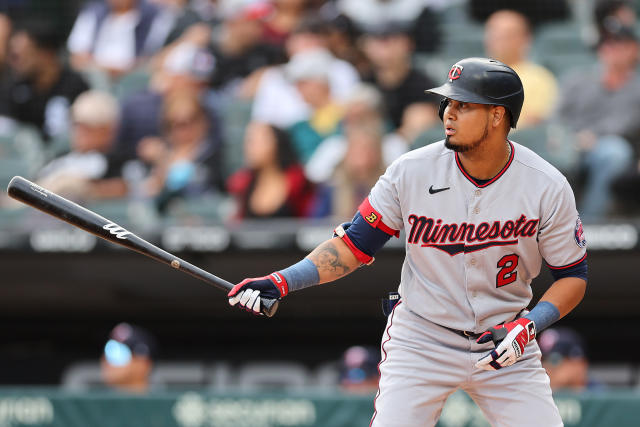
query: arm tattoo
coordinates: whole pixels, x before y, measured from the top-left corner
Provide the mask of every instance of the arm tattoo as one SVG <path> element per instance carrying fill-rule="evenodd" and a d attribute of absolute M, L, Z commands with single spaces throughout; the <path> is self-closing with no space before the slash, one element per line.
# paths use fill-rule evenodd
<path fill-rule="evenodd" d="M 349 273 L 351 269 L 350 267 L 346 265 L 341 261 L 339 252 L 331 241 L 327 241 L 315 249 L 309 256 L 311 260 L 317 267 L 319 272 L 322 273 L 323 271 L 332 273 L 340 277 Z"/>

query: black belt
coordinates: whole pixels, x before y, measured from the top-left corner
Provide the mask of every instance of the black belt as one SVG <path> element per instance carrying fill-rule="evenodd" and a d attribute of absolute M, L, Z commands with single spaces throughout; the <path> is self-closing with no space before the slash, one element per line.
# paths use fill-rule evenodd
<path fill-rule="evenodd" d="M 459 330 L 451 328 L 442 325 L 438 325 L 446 329 L 464 337 L 471 338 L 475 339 L 476 340 L 485 332 L 477 333 L 470 331 Z M 525 314 L 529 312 L 524 309 L 523 308 L 516 316 L 513 320 L 515 320 L 521 317 Z M 503 324 L 507 322 L 502 322 L 498 324 Z"/>
<path fill-rule="evenodd" d="M 483 334 L 481 333 L 477 333 L 470 331 L 459 330 L 440 325 L 441 326 L 446 329 L 459 335 L 466 338 L 471 338 L 475 340 L 476 340 Z"/>

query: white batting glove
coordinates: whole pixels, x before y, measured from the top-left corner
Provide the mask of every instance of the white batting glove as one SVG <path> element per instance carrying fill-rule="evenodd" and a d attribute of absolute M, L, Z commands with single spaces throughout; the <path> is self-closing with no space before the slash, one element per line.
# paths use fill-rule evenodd
<path fill-rule="evenodd" d="M 256 315 L 261 315 L 261 298 L 278 299 L 288 295 L 288 285 L 285 278 L 279 272 L 275 272 L 267 276 L 246 279 L 234 286 L 232 290 L 228 293 L 229 304 L 233 306 L 237 305 L 242 308 Z"/>

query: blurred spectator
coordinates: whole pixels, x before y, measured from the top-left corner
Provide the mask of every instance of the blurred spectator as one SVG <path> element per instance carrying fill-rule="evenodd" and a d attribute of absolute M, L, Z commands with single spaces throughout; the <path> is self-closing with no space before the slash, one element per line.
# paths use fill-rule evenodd
<path fill-rule="evenodd" d="M 85 0 L 0 0 L 0 14 L 7 16 L 16 26 L 26 21 L 39 20 L 46 21 L 55 31 L 62 38 L 66 38 L 76 17 L 80 6 Z"/>
<path fill-rule="evenodd" d="M 294 86 L 285 74 L 285 66 L 272 67 L 252 77 L 258 79 L 256 86 L 251 115 L 253 120 L 270 123 L 278 127 L 287 128 L 295 123 L 309 118 L 311 109 L 305 102 Z M 328 51 L 327 25 L 324 21 L 312 18 L 304 20 L 300 25 L 287 39 L 286 46 L 287 54 L 291 61 L 294 56 L 316 50 Z M 347 62 L 336 58 L 332 54 L 329 68 L 328 77 L 332 98 L 340 102 L 346 98 L 360 80 L 357 72 L 353 66 Z"/>
<path fill-rule="evenodd" d="M 336 3 L 337 11 L 354 21 L 360 30 L 366 32 L 371 28 L 380 27 L 391 21 L 401 23 L 407 30 L 415 44 L 416 50 L 422 52 L 432 52 L 438 49 L 441 36 L 435 11 L 446 6 L 446 2 L 439 0 L 398 0 L 391 2 L 387 0 L 341 0 Z"/>
<path fill-rule="evenodd" d="M 400 127 L 404 110 L 411 104 L 420 103 L 430 107 L 432 120 L 436 121 L 439 102 L 438 97 L 424 94 L 424 89 L 436 85 L 429 77 L 413 67 L 412 62 L 412 56 L 414 47 L 413 42 L 408 33 L 405 24 L 394 22 L 385 22 L 382 26 L 370 28 L 363 38 L 363 48 L 367 58 L 372 62 L 373 74 L 366 80 L 376 85 L 381 91 L 385 100 L 386 112 L 391 120 L 394 127 Z"/>
<path fill-rule="evenodd" d="M 268 43 L 279 45 L 283 45 L 288 37 L 299 25 L 309 11 L 310 0 L 270 0 L 273 9 L 264 21 L 262 37 Z"/>
<path fill-rule="evenodd" d="M 108 386 L 120 391 L 132 393 L 144 393 L 148 391 L 150 375 L 153 369 L 156 350 L 156 342 L 154 337 L 146 330 L 138 326 L 127 323 L 120 323 L 113 328 L 105 345 L 101 359 L 101 372 L 104 383 Z"/>
<path fill-rule="evenodd" d="M 12 27 L 10 18 L 6 15 L 0 10 L 0 70 L 4 65 L 7 52 L 9 38 L 11 33 L 11 29 Z"/>
<path fill-rule="evenodd" d="M 597 220 L 610 213 L 612 206 L 610 186 L 612 182 L 629 168 L 633 162 L 633 151 L 629 142 L 637 144 L 640 140 L 640 80 L 636 68 L 638 60 L 638 41 L 632 28 L 626 27 L 615 21 L 610 20 L 597 48 L 598 66 L 595 71 L 587 72 L 582 69 L 569 76 L 561 86 L 561 93 L 555 116 L 560 123 L 569 127 L 575 134 L 575 141 L 577 148 L 582 154 L 580 165 L 586 175 L 585 185 L 578 209 L 584 219 Z"/>
<path fill-rule="evenodd" d="M 263 67 L 285 62 L 286 59 L 283 48 L 275 46 L 265 41 L 262 34 L 263 22 L 270 9 L 266 7 L 264 3 L 249 3 L 240 5 L 228 11 L 221 27 L 221 33 L 213 49 L 216 60 L 216 70 L 210 84 L 217 89 L 221 89 L 229 85 L 233 86 L 253 72 Z"/>
<path fill-rule="evenodd" d="M 354 66 L 360 75 L 364 75 L 368 73 L 370 69 L 370 65 L 364 53 L 357 42 L 361 33 L 352 20 L 343 14 L 327 13 L 329 16 L 327 19 L 327 44 L 328 48 L 336 58 L 346 61 Z"/>
<path fill-rule="evenodd" d="M 9 51 L 8 62 L 12 72 L 1 82 L 0 113 L 21 122 L 35 125 L 41 132 L 45 139 L 67 136 L 69 129 L 69 106 L 81 92 L 88 90 L 88 85 L 80 75 L 66 67 L 59 56 L 59 51 L 63 41 L 56 29 L 46 21 L 33 20 L 24 23 L 16 29 L 9 42 Z"/>
<path fill-rule="evenodd" d="M 343 392 L 358 394 L 372 394 L 376 392 L 378 387 L 379 376 L 378 365 L 380 361 L 380 350 L 370 346 L 352 346 L 343 353 L 340 363 L 340 388 Z"/>
<path fill-rule="evenodd" d="M 329 74 L 333 58 L 327 51 L 321 50 L 308 51 L 295 55 L 287 65 L 285 72 L 290 81 L 294 83 L 303 100 L 311 107 L 311 114 L 309 119 L 298 122 L 289 129 L 293 144 L 302 163 L 306 163 L 320 143 L 329 136 L 336 134 L 343 114 L 343 108 L 332 97 L 329 82 Z"/>
<path fill-rule="evenodd" d="M 121 177 L 121 166 L 113 157 L 109 156 L 117 130 L 119 119 L 119 107 L 114 97 L 108 93 L 96 91 L 89 91 L 80 95 L 72 105 L 71 109 L 72 125 L 70 152 L 51 161 L 42 168 L 37 177 L 37 183 L 54 192 L 76 201 L 121 197 L 125 195 L 127 189 Z"/>
<path fill-rule="evenodd" d="M 177 46 L 165 57 L 161 67 L 154 72 L 147 90 L 134 94 L 124 100 L 122 107 L 122 122 L 119 130 L 117 152 L 121 157 L 123 162 L 127 160 L 135 159 L 137 146 L 142 139 L 149 136 L 158 137 L 162 134 L 161 123 L 161 111 L 163 103 L 163 99 L 175 93 L 195 93 L 201 100 L 207 111 L 212 141 L 219 145 L 221 132 L 217 117 L 215 104 L 212 100 L 208 90 L 207 83 L 215 69 L 215 62 L 210 52 L 187 43 L 183 43 Z"/>
<path fill-rule="evenodd" d="M 353 91 L 352 95 L 348 98 L 344 107 L 344 116 L 341 126 L 343 130 L 353 124 L 365 123 L 383 131 L 390 126 L 383 114 L 383 101 L 381 93 L 373 86 L 366 84 L 361 84 Z M 305 174 L 312 182 L 317 183 L 328 181 L 337 166 L 344 158 L 347 151 L 347 141 L 343 133 L 324 139 L 305 165 Z M 396 131 L 391 133 L 385 132 L 381 142 L 383 165 L 388 166 L 398 157 L 407 151 L 415 138 L 424 128 L 420 124 L 416 130 L 413 125 L 429 115 L 419 111 L 414 114 L 405 114 L 412 117 L 408 120 L 403 120 L 403 126 Z"/>
<path fill-rule="evenodd" d="M 378 179 L 385 172 L 385 166 L 382 154 L 382 141 L 384 133 L 380 121 L 371 122 L 363 121 L 348 125 L 345 129 L 346 151 L 341 162 L 335 169 L 329 181 L 318 193 L 318 203 L 316 216 L 323 216 L 330 215 L 341 221 L 350 219 Z"/>
<path fill-rule="evenodd" d="M 157 43 L 149 38 L 150 33 L 158 14 L 158 9 L 144 0 L 105 0 L 90 3 L 79 13 L 68 40 L 67 46 L 71 56 L 71 63 L 76 69 L 88 71 L 95 70 L 106 72 L 110 76 L 116 78 L 133 69 L 140 59 L 153 53 L 158 48 Z"/>
<path fill-rule="evenodd" d="M 637 21 L 636 12 L 630 1 L 626 0 L 596 0 L 594 7 L 594 19 L 598 33 L 601 34 L 606 31 L 606 22 L 610 20 L 617 21 L 623 25 L 629 27 L 634 27 Z"/>
<path fill-rule="evenodd" d="M 222 20 L 222 6 L 228 1 L 222 0 L 191 0 L 190 4 L 193 9 L 198 15 L 200 19 L 213 25 L 219 24 Z"/>
<path fill-rule="evenodd" d="M 245 153 L 245 168 L 232 175 L 228 181 L 228 190 L 236 197 L 238 204 L 238 217 L 245 218 L 303 217 L 308 213 L 312 195 L 310 186 L 304 175 L 302 167 L 297 163 L 295 152 L 285 131 L 268 124 L 257 122 L 252 122 L 247 126 L 244 145 Z"/>
<path fill-rule="evenodd" d="M 496 11 L 507 9 L 517 11 L 527 17 L 533 26 L 552 21 L 562 21 L 570 18 L 570 8 L 567 0 L 538 0 L 533 2 L 528 0 L 469 0 L 468 3 L 469 12 L 472 17 L 480 22 L 485 22 L 488 17 Z"/>
<path fill-rule="evenodd" d="M 189 0 L 149 0 L 149 2 L 155 4 L 158 8 L 158 15 L 153 21 L 148 36 L 147 47 L 149 51 L 154 52 L 163 46 L 175 42 L 189 27 L 201 21 L 199 15 L 190 7 Z"/>
<path fill-rule="evenodd" d="M 211 139 L 206 111 L 196 94 L 188 92 L 177 92 L 165 98 L 162 107 L 162 124 L 164 139 L 149 137 L 142 140 L 138 147 L 139 158 L 152 167 L 149 176 L 144 184 L 146 195 L 155 198 L 159 211 L 165 211 L 171 202 L 177 199 L 188 199 L 219 191 L 223 188 L 220 145 Z"/>
<path fill-rule="evenodd" d="M 532 38 L 529 22 L 525 16 L 518 12 L 510 10 L 501 10 L 493 13 L 485 23 L 485 48 L 488 56 L 505 63 L 515 70 L 520 77 L 526 94 L 518 124 L 518 129 L 538 124 L 546 119 L 551 113 L 557 97 L 557 86 L 556 79 L 550 71 L 528 59 Z"/>
<path fill-rule="evenodd" d="M 551 388 L 554 392 L 562 390 L 573 391 L 581 391 L 602 389 L 602 385 L 588 378 L 589 363 L 582 338 L 574 330 L 567 328 L 550 328 L 542 332 L 538 340 L 542 355 L 542 364 L 549 376 Z"/>
<path fill-rule="evenodd" d="M 12 29 L 12 22 L 8 15 L 4 14 L 2 9 L 0 6 L 0 121 L 3 115 L 7 115 L 6 107 L 3 106 L 6 102 L 8 95 L 8 80 L 10 80 L 9 68 L 7 64 L 7 57 L 9 41 Z"/>

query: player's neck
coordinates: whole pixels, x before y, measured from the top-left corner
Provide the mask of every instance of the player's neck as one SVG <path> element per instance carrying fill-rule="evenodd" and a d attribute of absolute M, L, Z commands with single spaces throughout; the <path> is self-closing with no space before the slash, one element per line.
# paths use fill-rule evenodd
<path fill-rule="evenodd" d="M 458 153 L 460 161 L 466 172 L 474 178 L 481 180 L 485 180 L 493 178 L 502 170 L 509 160 L 511 147 L 507 141 L 506 137 L 500 137 L 499 139 L 486 141 L 474 150 L 466 152 Z"/>

